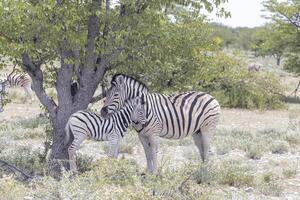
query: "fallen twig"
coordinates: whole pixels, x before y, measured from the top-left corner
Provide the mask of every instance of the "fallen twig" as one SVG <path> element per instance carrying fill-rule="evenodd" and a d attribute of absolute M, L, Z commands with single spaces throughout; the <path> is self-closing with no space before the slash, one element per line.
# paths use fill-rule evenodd
<path fill-rule="evenodd" d="M 0 167 L 3 167 L 5 166 L 9 169 L 15 174 L 15 172 L 19 172 L 24 178 L 24 180 L 33 179 L 33 177 L 24 172 L 20 169 L 15 166 L 8 163 L 6 161 L 0 160 L 0 162 L 1 166 Z"/>

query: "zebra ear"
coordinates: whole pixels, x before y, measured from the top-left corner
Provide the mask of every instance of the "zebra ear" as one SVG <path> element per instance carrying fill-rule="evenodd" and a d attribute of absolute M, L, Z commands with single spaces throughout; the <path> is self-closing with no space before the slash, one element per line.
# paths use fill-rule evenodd
<path fill-rule="evenodd" d="M 116 81 L 118 85 L 121 85 L 123 82 L 124 78 L 121 74 L 120 76 L 116 77 Z"/>

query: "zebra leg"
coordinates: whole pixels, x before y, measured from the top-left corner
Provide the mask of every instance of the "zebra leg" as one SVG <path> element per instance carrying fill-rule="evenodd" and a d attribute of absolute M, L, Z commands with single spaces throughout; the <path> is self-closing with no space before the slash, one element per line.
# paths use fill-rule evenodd
<path fill-rule="evenodd" d="M 155 136 L 150 136 L 149 140 L 150 142 L 150 158 L 152 158 L 152 164 L 153 166 L 152 171 L 149 172 L 156 173 L 157 171 L 157 161 L 158 145 L 158 138 Z"/>
<path fill-rule="evenodd" d="M 109 149 L 108 156 L 113 158 L 117 158 L 118 157 L 119 149 L 119 139 L 115 140 L 110 140 L 109 143 Z"/>
<path fill-rule="evenodd" d="M 153 171 L 153 167 L 151 152 L 151 144 L 148 137 L 144 136 L 140 134 L 138 135 L 140 140 L 142 144 L 144 149 L 147 162 L 147 167 L 148 171 L 152 172 Z"/>
<path fill-rule="evenodd" d="M 31 104 L 32 102 L 32 97 L 31 90 L 32 92 L 31 88 L 25 87 L 24 86 L 24 91 L 25 91 L 27 98 L 26 96 L 26 101 L 27 101 L 28 97 Z"/>
<path fill-rule="evenodd" d="M 201 130 L 198 130 L 197 132 L 193 134 L 193 137 L 195 144 L 197 147 L 199 151 L 201 158 L 203 162 L 207 159 L 207 155 L 209 147 L 209 143 L 207 135 L 207 133 L 205 134 L 202 133 Z"/>
<path fill-rule="evenodd" d="M 77 173 L 76 159 L 75 156 L 76 150 L 74 149 L 68 149 L 69 159 L 70 171 L 73 172 Z"/>
<path fill-rule="evenodd" d="M 80 134 L 75 134 L 77 133 L 76 131 L 72 131 L 74 138 L 73 142 L 71 144 L 68 149 L 69 159 L 70 171 L 77 173 L 76 156 L 76 150 L 78 150 L 80 146 L 80 145 L 87 137 L 86 135 L 79 133 Z"/>

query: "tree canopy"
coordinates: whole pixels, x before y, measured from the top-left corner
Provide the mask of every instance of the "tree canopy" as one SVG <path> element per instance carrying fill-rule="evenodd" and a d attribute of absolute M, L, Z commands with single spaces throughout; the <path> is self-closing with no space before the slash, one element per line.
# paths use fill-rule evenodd
<path fill-rule="evenodd" d="M 104 79 L 105 73 L 112 70 L 117 71 L 135 70 L 135 74 L 141 74 L 145 68 L 144 74 L 152 73 L 170 72 L 174 75 L 186 66 L 193 68 L 190 61 L 197 50 L 196 45 L 200 43 L 202 47 L 207 44 L 205 34 L 206 30 L 201 31 L 197 30 L 204 27 L 202 21 L 205 16 L 203 10 L 209 11 L 216 10 L 218 14 L 229 15 L 221 5 L 227 0 L 171 0 L 165 1 L 128 0 L 114 1 L 90 0 L 86 1 L 76 0 L 67 1 L 57 0 L 15 0 L 13 1 L 0 1 L 0 54 L 4 59 L 8 58 L 13 62 L 19 64 L 29 74 L 33 81 L 33 88 L 38 98 L 48 111 L 53 125 L 53 142 L 51 159 L 65 159 L 67 155 L 61 142 L 64 136 L 64 127 L 70 115 L 78 110 L 85 109 L 92 100 L 97 87 Z M 48 87 L 55 87 L 57 94 L 57 101 L 52 99 L 44 90 Z M 59 169 L 59 165 L 55 164 L 55 169 Z M 127 66 L 135 64 L 133 68 Z M 181 55 L 178 59 L 175 55 Z M 211 49 L 209 44 L 207 50 Z"/>
<path fill-rule="evenodd" d="M 271 18 L 278 28 L 283 31 L 287 38 L 286 42 L 290 42 L 287 51 L 287 59 L 285 63 L 285 66 L 288 70 L 300 73 L 300 0 L 287 0 L 283 1 L 273 0 L 269 0 L 264 3 L 264 7 L 271 12 Z"/>

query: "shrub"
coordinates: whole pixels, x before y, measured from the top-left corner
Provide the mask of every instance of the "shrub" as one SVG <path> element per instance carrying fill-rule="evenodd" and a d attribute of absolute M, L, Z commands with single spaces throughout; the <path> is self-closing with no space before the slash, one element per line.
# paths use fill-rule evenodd
<path fill-rule="evenodd" d="M 283 154 L 288 152 L 289 145 L 286 141 L 278 140 L 276 141 L 272 144 L 270 148 L 271 148 L 271 152 L 275 154 Z"/>
<path fill-rule="evenodd" d="M 30 100 L 29 95 L 28 97 L 26 93 L 25 92 L 25 91 L 20 88 L 10 88 L 8 92 L 8 96 L 7 98 L 12 101 L 16 103 L 20 103 L 24 104 L 25 102 Z"/>
<path fill-rule="evenodd" d="M 79 153 L 79 155 L 77 152 L 76 159 L 76 163 L 78 172 L 83 173 L 87 171 L 90 171 L 92 169 L 93 157 L 85 155 Z"/>
<path fill-rule="evenodd" d="M 284 177 L 288 178 L 292 178 L 296 176 L 297 172 L 297 167 L 289 167 L 285 169 L 284 168 L 282 173 Z"/>
<path fill-rule="evenodd" d="M 44 174 L 46 165 L 43 158 L 43 154 L 38 150 L 33 150 L 29 147 L 22 146 L 20 147 L 16 147 L 16 148 L 12 150 L 6 151 L 0 155 L 0 159 L 1 159 L 23 170 L 29 174 L 34 175 L 40 175 Z"/>
<path fill-rule="evenodd" d="M 9 200 L 22 199 L 24 198 L 27 191 L 27 188 L 19 182 L 18 182 L 11 177 L 9 175 L 8 177 L 0 178 L 0 189 L 1 199 Z"/>
<path fill-rule="evenodd" d="M 255 108 L 262 109 L 275 109 L 282 108 L 283 104 L 280 93 L 282 94 L 283 88 L 278 77 L 271 73 L 259 71 L 258 73 L 248 72 L 246 63 L 243 56 L 242 56 L 235 52 L 234 58 L 220 51 L 219 53 L 213 54 L 210 61 L 202 65 L 206 66 L 200 69 L 199 79 L 202 83 L 197 83 L 200 85 L 198 89 L 212 93 L 221 104 L 222 106 L 231 107 L 246 108 L 251 109 Z"/>
<path fill-rule="evenodd" d="M 19 139 L 34 138 L 41 137 L 45 136 L 45 131 L 44 131 L 46 126 L 49 125 L 49 120 L 45 117 L 34 117 L 36 118 L 24 119 L 19 119 L 15 121 L 11 122 L 4 122 L 0 123 L 0 138 L 3 134 L 4 137 L 11 137 L 14 139 Z"/>
<path fill-rule="evenodd" d="M 277 179 L 278 179 L 273 173 L 267 172 L 262 175 L 262 179 L 258 185 L 259 191 L 266 195 L 280 196 L 283 190 L 282 186 L 278 183 Z"/>
<path fill-rule="evenodd" d="M 261 158 L 264 151 L 263 147 L 259 144 L 250 144 L 252 145 L 248 145 L 247 149 L 246 154 L 247 157 L 253 159 L 259 159 Z"/>
<path fill-rule="evenodd" d="M 249 168 L 243 167 L 240 163 L 232 161 L 230 161 L 228 162 L 222 163 L 222 165 L 220 169 L 219 167 L 218 182 L 221 184 L 238 187 L 247 186 L 249 187 L 254 185 L 254 177 L 250 172 Z"/>

